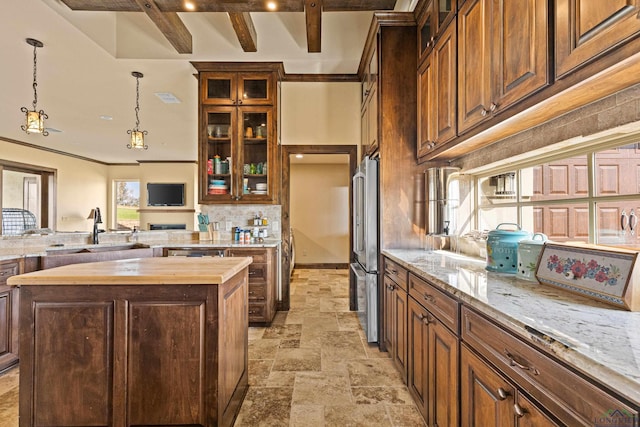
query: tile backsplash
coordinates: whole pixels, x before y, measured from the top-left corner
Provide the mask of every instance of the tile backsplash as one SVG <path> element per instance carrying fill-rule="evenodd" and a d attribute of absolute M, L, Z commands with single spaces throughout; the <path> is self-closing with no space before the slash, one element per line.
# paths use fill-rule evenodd
<path fill-rule="evenodd" d="M 201 212 L 208 215 L 210 223 L 218 222 L 223 240 L 227 237 L 231 238 L 234 227 L 249 228 L 253 223 L 253 218 L 257 214 L 268 219 L 268 223 L 267 227 L 269 238 L 281 239 L 281 222 L 282 211 L 280 205 L 238 205 L 231 204 L 227 205 L 201 205 Z M 227 222 L 229 223 L 231 230 L 226 229 Z"/>

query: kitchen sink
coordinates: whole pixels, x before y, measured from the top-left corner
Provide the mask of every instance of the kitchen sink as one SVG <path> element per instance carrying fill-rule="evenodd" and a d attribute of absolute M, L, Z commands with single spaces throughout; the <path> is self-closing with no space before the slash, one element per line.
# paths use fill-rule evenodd
<path fill-rule="evenodd" d="M 92 245 L 88 247 L 63 249 L 52 249 L 48 250 L 46 255 L 41 257 L 41 268 L 46 269 L 71 264 L 125 259 L 136 258 L 144 258 L 153 257 L 153 249 L 148 245 L 137 243 L 132 244 L 112 245 Z"/>

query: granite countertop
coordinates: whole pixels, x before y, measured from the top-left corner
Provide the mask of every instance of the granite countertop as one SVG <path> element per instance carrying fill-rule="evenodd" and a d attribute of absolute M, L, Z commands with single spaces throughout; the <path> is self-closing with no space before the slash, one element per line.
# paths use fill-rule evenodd
<path fill-rule="evenodd" d="M 177 285 L 221 284 L 251 264 L 252 257 L 229 257 L 225 258 L 211 257 L 156 257 L 154 258 L 131 259 L 78 264 L 73 264 L 10 277 L 7 283 L 13 286 L 44 285 Z"/>
<path fill-rule="evenodd" d="M 634 402 L 640 405 L 640 312 L 629 312 L 548 286 L 524 280 L 510 274 L 488 272 L 484 261 L 444 251 L 434 251 L 389 249 L 381 251 L 384 255 L 411 271 L 429 280 L 455 296 L 464 304 L 474 308 L 587 375 L 611 387 Z"/>

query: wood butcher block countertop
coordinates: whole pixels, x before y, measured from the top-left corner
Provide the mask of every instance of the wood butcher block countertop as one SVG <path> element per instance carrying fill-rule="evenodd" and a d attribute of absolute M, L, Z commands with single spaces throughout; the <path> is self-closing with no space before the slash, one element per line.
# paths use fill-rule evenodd
<path fill-rule="evenodd" d="M 10 277 L 7 283 L 13 286 L 38 285 L 174 285 L 222 284 L 252 263 L 252 257 L 155 257 L 68 265 L 21 275 Z"/>

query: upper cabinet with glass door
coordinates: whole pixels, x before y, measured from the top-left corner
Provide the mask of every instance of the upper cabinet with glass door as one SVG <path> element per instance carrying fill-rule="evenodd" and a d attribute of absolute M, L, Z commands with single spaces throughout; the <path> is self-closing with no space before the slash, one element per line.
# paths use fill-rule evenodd
<path fill-rule="evenodd" d="M 192 63 L 199 72 L 200 91 L 199 154 L 199 203 L 279 203 L 279 147 L 277 139 L 276 117 L 278 113 L 277 90 L 282 68 L 282 64 L 262 63 L 232 64 L 237 70 L 230 70 L 228 63 Z"/>
<path fill-rule="evenodd" d="M 201 101 L 203 104 L 222 105 L 273 105 L 276 91 L 276 81 L 269 76 L 263 73 L 237 72 L 206 72 L 201 78 Z"/>
<path fill-rule="evenodd" d="M 465 0 L 425 0 L 421 5 L 420 9 L 416 9 L 418 26 L 418 53 L 419 61 L 422 62 L 433 48 L 437 40 L 449 24 L 454 18 L 457 12 L 457 3 Z"/>

